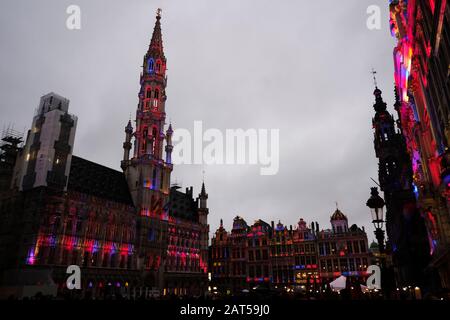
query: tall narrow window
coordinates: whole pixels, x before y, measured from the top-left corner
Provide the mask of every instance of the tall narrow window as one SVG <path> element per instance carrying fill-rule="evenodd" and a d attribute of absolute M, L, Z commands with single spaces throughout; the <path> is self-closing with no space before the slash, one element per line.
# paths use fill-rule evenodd
<path fill-rule="evenodd" d="M 158 155 L 157 148 L 156 150 L 157 142 L 157 132 L 156 127 L 153 127 L 152 131 L 153 143 L 152 147 L 153 153 L 154 155 Z"/>
<path fill-rule="evenodd" d="M 154 63 L 153 59 L 149 59 L 148 62 L 148 72 L 151 73 L 153 72 L 154 67 Z"/>
<path fill-rule="evenodd" d="M 156 71 L 157 73 L 161 73 L 161 62 L 159 61 L 157 61 L 156 66 Z"/>
<path fill-rule="evenodd" d="M 157 89 L 155 89 L 154 94 L 153 105 L 153 107 L 156 111 L 158 108 L 159 94 L 159 90 Z"/>
<path fill-rule="evenodd" d="M 148 132 L 146 127 L 143 131 L 142 142 L 142 150 L 145 154 L 146 151 L 147 145 L 147 138 Z"/>
<path fill-rule="evenodd" d="M 152 182 L 152 186 L 155 186 L 156 184 L 156 168 L 153 169 Z"/>
<path fill-rule="evenodd" d="M 151 88 L 147 88 L 146 93 L 146 97 L 147 99 L 151 98 Z"/>

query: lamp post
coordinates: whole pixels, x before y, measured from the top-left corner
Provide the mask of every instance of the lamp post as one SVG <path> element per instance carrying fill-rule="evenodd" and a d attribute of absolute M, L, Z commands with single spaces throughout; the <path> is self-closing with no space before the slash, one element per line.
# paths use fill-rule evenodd
<path fill-rule="evenodd" d="M 379 196 L 378 189 L 374 186 L 371 190 L 371 196 L 367 201 L 366 205 L 370 208 L 372 217 L 372 222 L 375 228 L 375 235 L 378 243 L 380 255 L 384 254 L 384 231 L 382 228 L 384 221 L 384 210 L 383 208 L 385 204 L 384 200 Z"/>
<path fill-rule="evenodd" d="M 371 190 L 371 195 L 366 204 L 371 210 L 372 222 L 375 228 L 375 235 L 378 243 L 379 251 L 379 258 L 382 276 L 381 277 L 381 289 L 385 297 L 389 299 L 391 292 L 391 283 L 393 283 L 393 278 L 391 278 L 390 272 L 386 265 L 386 255 L 384 243 L 384 235 L 385 231 L 382 229 L 384 221 L 384 209 L 385 203 L 383 199 L 379 196 L 378 189 L 374 186 Z"/>

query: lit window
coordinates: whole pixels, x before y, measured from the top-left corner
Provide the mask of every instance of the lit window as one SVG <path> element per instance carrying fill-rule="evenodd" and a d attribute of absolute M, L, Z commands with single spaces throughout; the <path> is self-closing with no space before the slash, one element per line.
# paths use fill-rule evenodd
<path fill-rule="evenodd" d="M 159 90 L 157 89 L 155 89 L 154 93 L 153 108 L 156 110 L 158 107 L 159 94 Z"/>
<path fill-rule="evenodd" d="M 154 67 L 154 63 L 153 59 L 150 58 L 148 61 L 148 72 L 151 73 L 153 72 Z"/>

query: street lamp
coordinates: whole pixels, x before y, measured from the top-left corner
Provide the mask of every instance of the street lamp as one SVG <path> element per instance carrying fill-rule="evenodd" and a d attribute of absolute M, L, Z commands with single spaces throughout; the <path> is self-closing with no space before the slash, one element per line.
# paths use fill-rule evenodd
<path fill-rule="evenodd" d="M 370 208 L 372 217 L 372 222 L 375 228 L 375 235 L 378 242 L 380 254 L 384 252 L 384 231 L 382 228 L 384 221 L 384 210 L 383 208 L 385 204 L 384 200 L 380 197 L 378 191 L 377 187 L 373 187 L 371 190 L 371 197 L 367 201 L 366 205 Z"/>

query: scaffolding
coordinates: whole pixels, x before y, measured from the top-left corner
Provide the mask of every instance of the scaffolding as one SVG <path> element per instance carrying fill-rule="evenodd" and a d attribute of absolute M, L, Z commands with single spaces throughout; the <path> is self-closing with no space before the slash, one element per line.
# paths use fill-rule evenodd
<path fill-rule="evenodd" d="M 7 128 L 3 130 L 1 134 L 0 149 L 0 161 L 6 161 L 7 155 L 11 151 L 15 151 L 15 152 L 19 149 L 23 147 L 23 132 L 16 131 L 13 127 L 9 126 Z"/>

